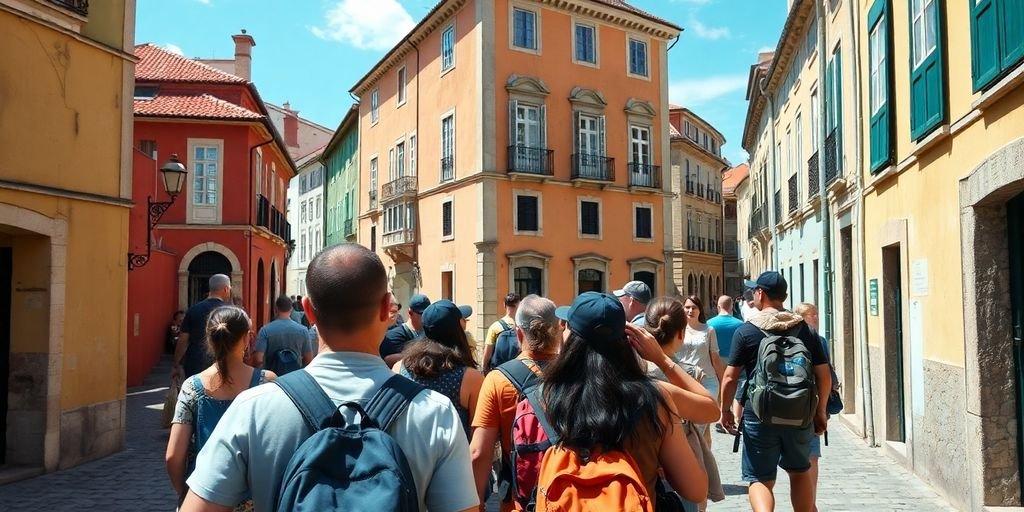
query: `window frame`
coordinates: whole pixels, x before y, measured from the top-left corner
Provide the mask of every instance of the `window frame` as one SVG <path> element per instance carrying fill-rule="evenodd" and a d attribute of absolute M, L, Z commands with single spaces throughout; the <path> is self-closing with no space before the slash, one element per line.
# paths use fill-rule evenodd
<path fill-rule="evenodd" d="M 602 240 L 604 232 L 603 225 L 603 206 L 601 198 L 593 196 L 577 196 L 577 233 L 579 239 L 585 239 Z M 596 204 L 597 208 L 597 233 L 583 233 L 583 202 Z"/>
<path fill-rule="evenodd" d="M 653 203 L 641 202 L 634 202 L 632 205 L 633 220 L 632 224 L 633 228 L 633 242 L 645 242 L 652 243 L 654 240 L 654 218 Z M 638 228 L 638 219 L 640 218 L 638 214 L 640 209 L 644 209 L 648 210 L 648 218 L 650 233 L 650 237 L 641 237 Z"/>
<path fill-rule="evenodd" d="M 450 179 L 445 179 L 443 165 L 439 165 L 439 183 L 445 183 L 455 181 L 457 174 L 456 156 L 457 154 L 456 148 L 457 140 L 456 111 L 453 109 L 442 114 L 440 118 L 440 155 L 442 161 L 447 158 L 451 157 L 451 175 Z M 450 120 L 450 136 L 446 142 L 446 135 L 445 123 Z"/>
<path fill-rule="evenodd" d="M 188 182 L 187 201 L 188 213 L 187 220 L 188 224 L 221 224 L 224 202 L 224 148 L 225 144 L 223 139 L 189 138 L 187 142 L 188 159 L 187 164 L 189 172 L 187 178 Z M 195 202 L 196 182 L 197 175 L 195 166 L 200 160 L 204 163 L 213 163 L 209 158 L 199 159 L 195 158 L 195 150 L 200 147 L 217 149 L 216 170 L 216 176 L 213 182 L 215 189 L 215 201 L 211 203 L 207 202 L 209 191 L 209 178 L 204 175 L 203 180 L 203 202 Z"/>
<path fill-rule="evenodd" d="M 397 100 L 396 109 L 401 107 L 406 104 L 408 99 L 407 88 L 408 81 L 407 70 L 407 65 L 403 65 L 396 71 L 397 89 Z"/>
<path fill-rule="evenodd" d="M 375 126 L 379 121 L 380 117 L 379 112 L 380 103 L 379 96 L 379 87 L 374 89 L 371 93 L 370 103 L 371 113 L 371 126 Z"/>
<path fill-rule="evenodd" d="M 440 53 L 441 57 L 441 76 L 443 76 L 456 67 L 456 51 L 457 33 L 456 22 L 454 21 L 444 28 L 441 33 L 441 49 Z M 449 33 L 451 38 L 450 61 L 448 61 L 446 67 L 446 58 L 445 43 Z"/>
<path fill-rule="evenodd" d="M 600 68 L 600 49 L 599 38 L 600 26 L 595 23 L 589 22 L 574 18 L 572 25 L 572 32 L 571 36 L 572 42 L 572 63 L 596 68 Z M 581 59 L 578 53 L 579 48 L 578 31 L 580 27 L 590 29 L 592 38 L 592 53 L 593 61 Z"/>
<path fill-rule="evenodd" d="M 543 237 L 543 196 L 540 191 L 529 189 L 513 189 L 513 234 L 517 236 L 530 236 Z M 519 196 L 528 196 L 536 198 L 537 208 L 536 216 L 537 218 L 537 230 L 533 231 L 520 229 L 519 224 Z"/>
<path fill-rule="evenodd" d="M 651 81 L 650 44 L 650 39 L 644 38 L 634 34 L 629 33 L 626 37 L 626 52 L 627 64 L 626 68 L 628 77 Z M 635 73 L 633 69 L 633 42 L 643 45 L 644 53 L 644 74 Z"/>
<path fill-rule="evenodd" d="M 892 114 L 893 87 L 891 82 L 893 57 L 892 48 L 893 33 L 888 0 L 876 0 L 869 10 L 867 22 L 868 38 L 868 53 L 869 125 L 868 136 L 869 156 L 868 160 L 870 173 L 877 173 L 891 163 L 894 144 Z M 881 50 L 876 46 L 881 42 Z"/>
<path fill-rule="evenodd" d="M 442 242 L 451 241 L 455 239 L 454 224 L 454 198 L 450 196 L 443 199 L 441 206 L 442 213 L 441 226 L 441 238 Z M 445 210 L 446 206 L 448 215 L 447 220 L 449 231 L 446 235 L 445 231 L 445 224 L 446 220 L 445 215 Z"/>
<path fill-rule="evenodd" d="M 541 9 L 538 7 L 529 7 L 525 4 L 518 2 L 509 2 L 509 48 L 514 51 L 522 52 L 535 55 L 541 55 Z M 529 47 L 519 46 L 516 41 L 516 15 L 517 11 L 531 14 L 533 18 L 533 48 Z"/>
<path fill-rule="evenodd" d="M 911 139 L 915 141 L 921 140 L 944 123 L 948 113 L 947 94 L 946 61 L 948 57 L 943 44 L 943 10 L 939 0 L 909 0 L 910 71 L 909 86 Z M 918 13 L 922 22 L 921 33 L 924 38 L 922 48 L 918 48 L 917 31 L 915 24 L 918 20 Z M 932 28 L 934 41 L 928 40 L 928 27 Z M 915 7 L 918 2 L 921 8 L 919 13 Z M 919 50 L 924 50 L 923 54 L 918 54 Z M 937 110 L 929 110 L 929 105 Z M 928 47 L 929 42 L 933 45 Z"/>

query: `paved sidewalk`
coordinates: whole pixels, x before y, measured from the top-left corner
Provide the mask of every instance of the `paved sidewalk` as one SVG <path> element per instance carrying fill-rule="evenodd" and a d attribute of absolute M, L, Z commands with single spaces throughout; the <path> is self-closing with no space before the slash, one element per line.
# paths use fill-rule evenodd
<path fill-rule="evenodd" d="M 157 367 L 142 387 L 129 389 L 126 401 L 127 418 L 126 449 L 106 458 L 69 469 L 6 485 L 0 487 L 0 511 L 141 511 L 174 511 L 175 496 L 166 474 L 164 456 L 169 430 L 160 429 L 160 419 L 170 368 L 165 364 Z"/>
<path fill-rule="evenodd" d="M 930 487 L 882 453 L 879 449 L 870 448 L 839 422 L 835 420 L 830 422 L 829 446 L 823 446 L 823 456 L 820 460 L 820 469 L 817 506 L 821 512 L 856 512 L 921 511 L 936 512 L 956 510 L 943 499 Z M 750 511 L 747 499 L 747 485 L 741 480 L 740 452 L 732 453 L 733 437 L 725 434 L 714 433 L 713 447 L 727 497 L 723 502 L 709 504 L 708 511 L 715 512 Z M 785 472 L 780 470 L 776 488 L 776 510 L 780 512 L 792 511 L 789 498 L 790 486 Z"/>

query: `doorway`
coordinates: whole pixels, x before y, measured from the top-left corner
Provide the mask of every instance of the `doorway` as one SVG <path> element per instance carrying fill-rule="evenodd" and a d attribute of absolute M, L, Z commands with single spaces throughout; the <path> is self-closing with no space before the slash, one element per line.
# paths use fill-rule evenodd
<path fill-rule="evenodd" d="M 200 254 L 191 261 L 188 268 L 189 273 L 188 290 L 188 307 L 205 299 L 209 292 L 209 280 L 213 275 L 220 274 L 230 276 L 232 272 L 231 262 L 222 254 L 212 251 L 208 251 Z"/>
<path fill-rule="evenodd" d="M 884 334 L 886 433 L 886 440 L 901 443 L 906 442 L 906 427 L 904 375 L 904 346 L 902 276 L 902 264 L 899 243 L 882 249 L 883 276 Z"/>
<path fill-rule="evenodd" d="M 0 251 L 0 375 L 4 376 L 0 381 L 0 467 L 6 463 L 7 444 L 6 440 L 7 432 L 8 399 L 9 385 L 7 378 L 10 374 L 11 322 L 12 272 L 13 268 L 12 251 L 11 247 L 2 247 Z"/>
<path fill-rule="evenodd" d="M 1024 398 L 1024 332 L 1024 194 L 1020 194 L 1007 202 L 1007 228 L 1009 243 L 1010 282 L 1012 317 L 1012 350 L 1015 381 L 1017 426 L 1017 454 L 1024 453 L 1024 433 L 1020 428 L 1024 412 L 1022 402 Z M 1024 474 L 1024 457 L 1017 456 L 1018 469 Z"/>
<path fill-rule="evenodd" d="M 842 376 L 845 413 L 856 413 L 856 349 L 854 331 L 854 314 L 853 256 L 852 227 L 841 228 L 840 235 L 840 269 L 842 292 L 842 337 L 843 357 Z M 818 274 L 818 260 L 814 260 L 815 282 L 815 295 L 817 298 L 818 288 L 817 278 Z"/>

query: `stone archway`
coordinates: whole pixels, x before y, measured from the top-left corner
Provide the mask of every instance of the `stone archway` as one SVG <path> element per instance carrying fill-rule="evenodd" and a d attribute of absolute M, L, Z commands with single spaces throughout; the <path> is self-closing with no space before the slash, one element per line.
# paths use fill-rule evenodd
<path fill-rule="evenodd" d="M 1014 364 L 1009 281 L 1009 259 L 1006 202 L 1024 191 L 1024 137 L 1010 143 L 988 157 L 960 182 L 961 253 L 963 268 L 963 300 L 966 390 L 966 420 L 968 465 L 975 469 L 969 471 L 970 503 L 974 510 L 980 510 L 985 506 L 1019 506 L 1021 502 L 1021 484 L 1019 470 L 1017 402 L 1017 383 Z"/>
<path fill-rule="evenodd" d="M 65 320 L 63 313 L 65 306 L 68 227 L 65 219 L 48 217 L 37 212 L 9 204 L 0 203 L 0 231 L 9 236 L 13 257 L 13 274 L 21 276 L 23 290 L 13 292 L 10 328 L 35 344 L 28 351 L 15 350 L 12 344 L 9 350 L 9 374 L 4 377 L 9 382 L 19 382 L 19 387 L 8 389 L 9 402 L 6 410 L 0 413 L 22 421 L 9 423 L 5 428 L 7 441 L 4 456 L 5 464 L 43 467 L 48 471 L 57 470 L 60 460 L 61 422 L 61 393 L 64 356 L 63 352 Z M 47 323 L 28 321 L 34 316 L 21 314 L 18 309 L 24 305 L 46 312 Z M 38 284 L 27 280 L 26 273 L 43 276 Z M 18 267 L 23 263 L 36 268 L 27 273 Z"/>
<path fill-rule="evenodd" d="M 184 255 L 179 263 L 178 276 L 179 291 L 178 296 L 178 309 L 184 310 L 188 308 L 189 267 L 193 260 L 201 254 L 207 252 L 215 252 L 224 256 L 231 263 L 231 284 L 233 295 L 245 297 L 243 285 L 244 272 L 239 260 L 232 250 L 225 246 L 215 242 L 206 242 L 193 247 Z"/>

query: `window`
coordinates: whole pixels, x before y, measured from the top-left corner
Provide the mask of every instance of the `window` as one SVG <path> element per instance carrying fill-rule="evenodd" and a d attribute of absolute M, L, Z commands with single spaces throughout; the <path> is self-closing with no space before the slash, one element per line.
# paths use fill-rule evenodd
<path fill-rule="evenodd" d="M 370 250 L 374 252 L 376 251 L 377 241 L 377 225 L 372 223 L 370 231 Z"/>
<path fill-rule="evenodd" d="M 519 194 L 521 195 L 516 195 L 516 232 L 540 232 L 540 196 Z"/>
<path fill-rule="evenodd" d="M 972 71 L 974 92 L 993 85 L 997 79 L 1016 67 L 1024 57 L 1024 19 L 1019 2 L 1012 0 L 973 0 L 971 10 Z"/>
<path fill-rule="evenodd" d="M 602 293 L 605 291 L 604 278 L 604 272 L 596 269 L 582 269 L 578 271 L 578 281 L 577 285 L 579 294 L 590 291 Z"/>
<path fill-rule="evenodd" d="M 871 172 L 876 172 L 891 161 L 891 121 L 889 108 L 891 89 L 889 82 L 889 41 L 891 34 L 889 27 L 887 0 L 876 0 L 870 9 L 868 18 L 869 32 L 868 43 L 869 63 L 869 107 L 870 111 L 869 130 L 869 152 Z"/>
<path fill-rule="evenodd" d="M 300 261 L 304 262 L 307 261 L 307 238 L 305 233 L 302 233 L 300 237 L 300 250 L 301 254 Z"/>
<path fill-rule="evenodd" d="M 450 240 L 454 238 L 453 229 L 453 201 L 450 199 L 442 203 L 442 238 L 445 240 Z"/>
<path fill-rule="evenodd" d="M 412 229 L 412 205 L 402 202 L 385 205 L 384 214 L 384 234 L 386 235 L 398 232 L 408 228 Z"/>
<path fill-rule="evenodd" d="M 443 271 L 441 277 L 441 283 L 442 287 L 441 294 L 441 298 L 450 301 L 454 300 L 454 271 Z"/>
<path fill-rule="evenodd" d="M 938 43 L 940 39 L 940 9 L 936 0 L 910 0 L 911 38 L 912 65 L 910 82 L 911 124 L 911 135 L 914 140 L 919 140 L 941 124 L 945 117 L 944 78 L 944 60 L 942 48 Z"/>
<path fill-rule="evenodd" d="M 405 176 L 405 142 L 400 142 L 396 145 L 395 152 L 395 172 L 393 179 L 401 178 Z"/>
<path fill-rule="evenodd" d="M 650 130 L 646 127 L 634 125 L 630 127 L 631 141 L 631 150 L 632 162 L 637 165 L 637 169 L 650 173 L 649 167 L 651 163 Z"/>
<path fill-rule="evenodd" d="M 370 208 L 374 210 L 377 206 L 377 192 L 378 158 L 375 157 L 370 160 L 370 188 L 369 192 L 370 198 Z"/>
<path fill-rule="evenodd" d="M 580 228 L 580 234 L 584 236 L 600 236 L 601 232 L 600 227 L 600 203 L 595 201 L 581 200 L 579 204 Z"/>
<path fill-rule="evenodd" d="M 647 43 L 645 42 L 630 38 L 629 41 L 629 59 L 628 68 L 630 74 L 642 77 L 648 77 L 648 64 Z"/>
<path fill-rule="evenodd" d="M 320 219 L 321 215 L 321 209 L 322 205 L 321 198 L 322 197 L 318 196 L 316 198 L 315 219 Z"/>
<path fill-rule="evenodd" d="M 799 263 L 799 270 L 800 284 L 799 286 L 800 302 L 805 302 L 805 285 L 806 281 L 805 267 L 804 263 Z"/>
<path fill-rule="evenodd" d="M 532 267 L 518 267 L 514 269 L 514 290 L 519 296 L 524 297 L 528 295 L 534 294 L 543 296 L 542 284 L 543 272 L 542 268 Z"/>
<path fill-rule="evenodd" d="M 300 219 L 302 223 L 306 222 L 307 216 L 307 206 L 305 201 L 302 201 L 300 210 L 301 212 Z"/>
<path fill-rule="evenodd" d="M 371 95 L 371 123 L 374 124 L 379 121 L 379 89 L 374 89 Z"/>
<path fill-rule="evenodd" d="M 416 146 L 417 136 L 413 135 L 409 137 L 409 175 L 414 177 L 417 173 L 416 166 L 416 158 L 417 144 Z"/>
<path fill-rule="evenodd" d="M 153 140 L 139 140 L 139 150 L 151 158 L 155 160 L 157 157 L 157 142 Z M 259 153 L 257 153 L 257 157 L 260 157 Z"/>
<path fill-rule="evenodd" d="M 443 72 L 450 70 L 455 66 L 455 26 L 454 24 L 447 27 L 442 34 L 441 41 L 441 53 L 442 63 L 441 68 Z"/>
<path fill-rule="evenodd" d="M 584 63 L 597 64 L 596 28 L 594 26 L 582 24 L 575 24 L 575 61 Z"/>
<path fill-rule="evenodd" d="M 192 165 L 193 187 L 193 204 L 199 206 L 216 206 L 218 202 L 219 150 L 218 146 L 196 145 L 194 148 Z"/>
<path fill-rule="evenodd" d="M 811 148 L 816 152 L 818 147 L 819 127 L 819 112 L 820 106 L 817 88 L 811 92 L 811 118 L 810 122 L 811 136 Z M 883 2 L 887 0 L 879 0 Z"/>
<path fill-rule="evenodd" d="M 634 209 L 634 238 L 641 239 L 652 239 L 652 208 L 645 206 L 636 206 Z"/>
<path fill-rule="evenodd" d="M 398 85 L 398 106 L 402 105 L 406 102 L 407 96 L 407 68 L 403 66 L 403 67 L 399 69 L 397 73 Z"/>
<path fill-rule="evenodd" d="M 537 16 L 535 12 L 518 8 L 513 8 L 513 46 L 519 48 L 530 50 L 538 50 L 537 40 L 536 19 Z"/>
<path fill-rule="evenodd" d="M 637 271 L 633 273 L 632 280 L 644 282 L 652 291 L 652 293 L 655 293 L 656 287 L 655 286 L 656 276 L 655 272 L 649 271 Z"/>
<path fill-rule="evenodd" d="M 793 171 L 793 175 L 799 175 L 803 165 L 802 124 L 802 114 L 798 113 L 795 118 L 795 134 L 794 132 L 795 141 Z M 798 194 L 799 196 L 800 181 L 798 177 Z"/>
<path fill-rule="evenodd" d="M 441 182 L 453 180 L 455 177 L 455 163 L 454 156 L 455 134 L 455 120 L 454 113 L 445 116 L 441 121 Z"/>
<path fill-rule="evenodd" d="M 704 132 L 703 137 L 703 147 L 706 149 L 710 148 L 709 147 L 709 141 L 708 134 Z"/>
<path fill-rule="evenodd" d="M 823 161 L 827 163 L 831 160 L 835 162 L 835 174 L 840 175 L 842 170 L 843 162 L 843 143 L 842 132 L 843 126 L 842 85 L 843 81 L 842 64 L 842 54 L 841 47 L 837 46 L 826 65 L 825 104 L 825 133 L 826 139 L 834 134 L 834 155 L 824 155 Z M 823 175 L 830 171 L 827 165 L 822 170 Z"/>

